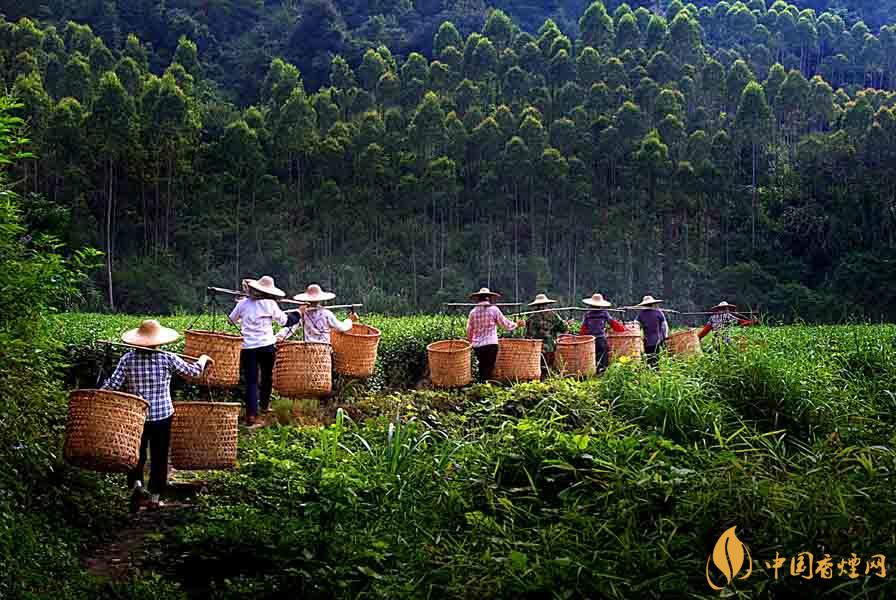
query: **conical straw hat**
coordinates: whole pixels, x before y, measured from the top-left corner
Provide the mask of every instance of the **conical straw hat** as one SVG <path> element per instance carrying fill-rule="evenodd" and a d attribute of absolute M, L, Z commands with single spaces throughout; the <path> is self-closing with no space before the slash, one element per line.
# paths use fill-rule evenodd
<path fill-rule="evenodd" d="M 726 301 L 723 301 L 718 304 L 710 309 L 713 312 L 726 309 L 734 310 L 738 307 L 736 305 L 730 304 Z"/>
<path fill-rule="evenodd" d="M 646 307 L 661 303 L 664 301 L 657 299 L 653 298 L 650 294 L 643 297 L 642 302 L 635 306 L 642 307 Z"/>
<path fill-rule="evenodd" d="M 157 320 L 151 319 L 142 322 L 138 328 L 129 330 L 122 334 L 121 338 L 125 343 L 138 346 L 149 347 L 153 347 L 171 343 L 179 339 L 180 335 L 176 330 L 161 326 Z"/>
<path fill-rule="evenodd" d="M 321 302 L 334 299 L 337 296 L 333 293 L 323 291 L 320 285 L 316 284 L 312 284 L 307 287 L 306 292 L 298 294 L 293 298 L 296 300 L 306 302 Z"/>
<path fill-rule="evenodd" d="M 557 301 L 549 298 L 544 294 L 537 294 L 534 300 L 527 305 L 530 306 L 534 306 L 557 303 Z"/>
<path fill-rule="evenodd" d="M 479 291 L 474 293 L 470 294 L 469 298 L 476 298 L 484 296 L 495 298 L 500 297 L 500 294 L 495 292 L 490 291 L 487 287 L 482 287 Z"/>
<path fill-rule="evenodd" d="M 582 302 L 587 305 L 602 308 L 607 308 L 612 306 L 612 303 L 605 300 L 602 294 L 596 293 L 589 298 L 583 299 Z"/>
<path fill-rule="evenodd" d="M 266 295 L 274 297 L 285 297 L 285 293 L 274 285 L 274 280 L 272 277 L 265 275 L 258 279 L 246 279 L 245 283 L 249 288 Z"/>

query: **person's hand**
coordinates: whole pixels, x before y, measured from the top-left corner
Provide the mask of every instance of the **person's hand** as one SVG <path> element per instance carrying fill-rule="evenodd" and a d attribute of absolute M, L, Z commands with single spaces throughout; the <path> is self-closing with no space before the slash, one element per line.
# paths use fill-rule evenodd
<path fill-rule="evenodd" d="M 197 362 L 201 367 L 204 372 L 209 366 L 214 365 L 214 361 L 209 355 L 204 354 L 199 357 Z"/>
<path fill-rule="evenodd" d="M 352 322 L 356 322 L 359 320 L 359 316 L 353 309 L 348 316 L 348 317 Z"/>
<path fill-rule="evenodd" d="M 523 319 L 519 319 L 517 322 L 517 326 L 520 327 L 526 326 L 525 325 L 525 321 Z"/>

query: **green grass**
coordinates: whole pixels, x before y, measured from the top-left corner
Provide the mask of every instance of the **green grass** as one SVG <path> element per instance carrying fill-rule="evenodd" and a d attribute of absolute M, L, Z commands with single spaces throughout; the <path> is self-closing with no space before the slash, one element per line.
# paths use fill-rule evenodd
<path fill-rule="evenodd" d="M 741 597 L 891 598 L 890 579 L 871 577 L 802 580 L 789 576 L 789 561 L 775 582 L 761 562 L 807 550 L 835 557 L 881 553 L 896 559 L 896 507 L 892 488 L 896 464 L 896 328 L 891 326 L 791 327 L 751 329 L 740 333 L 750 341 L 743 351 L 709 352 L 693 362 L 664 357 L 659 374 L 636 363 L 613 366 L 604 377 L 580 382 L 562 378 L 510 387 L 474 386 L 455 392 L 391 389 L 411 385 L 420 377 L 427 341 L 461 334 L 461 319 L 371 317 L 368 322 L 384 330 L 377 384 L 356 389 L 345 401 L 354 421 L 339 412 L 335 424 L 319 427 L 273 426 L 241 440 L 239 471 L 218 474 L 187 523 L 166 539 L 156 569 L 196 597 L 485 598 L 717 598 L 704 579 L 704 566 L 718 536 L 733 524 L 754 557 L 754 576 L 726 591 Z M 65 314 L 56 319 L 62 338 L 81 353 L 95 340 L 116 335 L 139 318 Z M 166 324 L 183 329 L 191 317 L 164 319 Z M 288 407 L 278 407 L 288 423 Z"/>

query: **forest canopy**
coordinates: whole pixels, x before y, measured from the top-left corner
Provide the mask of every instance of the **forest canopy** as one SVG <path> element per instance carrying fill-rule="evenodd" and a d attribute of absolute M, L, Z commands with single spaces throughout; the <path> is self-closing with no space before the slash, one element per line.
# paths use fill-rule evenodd
<path fill-rule="evenodd" d="M 15 167 L 28 228 L 57 235 L 70 251 L 91 245 L 105 251 L 105 271 L 82 290 L 85 307 L 153 311 L 199 307 L 206 284 L 236 284 L 240 277 L 268 273 L 292 291 L 313 280 L 374 308 L 396 312 L 429 309 L 486 284 L 520 300 L 542 290 L 573 300 L 597 290 L 622 304 L 649 292 L 684 307 L 713 304 L 722 296 L 764 308 L 786 318 L 893 317 L 896 207 L 896 8 L 864 1 L 770 2 L 547 2 L 283 2 L 194 0 L 93 2 L 58 1 L 11 3 L 0 26 L 0 74 L 21 103 L 34 156 Z"/>

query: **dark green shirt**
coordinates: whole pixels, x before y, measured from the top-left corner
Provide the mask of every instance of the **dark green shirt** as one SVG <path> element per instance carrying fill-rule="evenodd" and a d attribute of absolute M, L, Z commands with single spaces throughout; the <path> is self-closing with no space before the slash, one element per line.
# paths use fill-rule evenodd
<path fill-rule="evenodd" d="M 539 339 L 543 340 L 543 352 L 555 352 L 555 340 L 558 335 L 568 332 L 568 328 L 566 322 L 553 312 L 545 312 L 531 315 L 527 321 L 526 326 L 526 336 L 531 339 Z"/>

